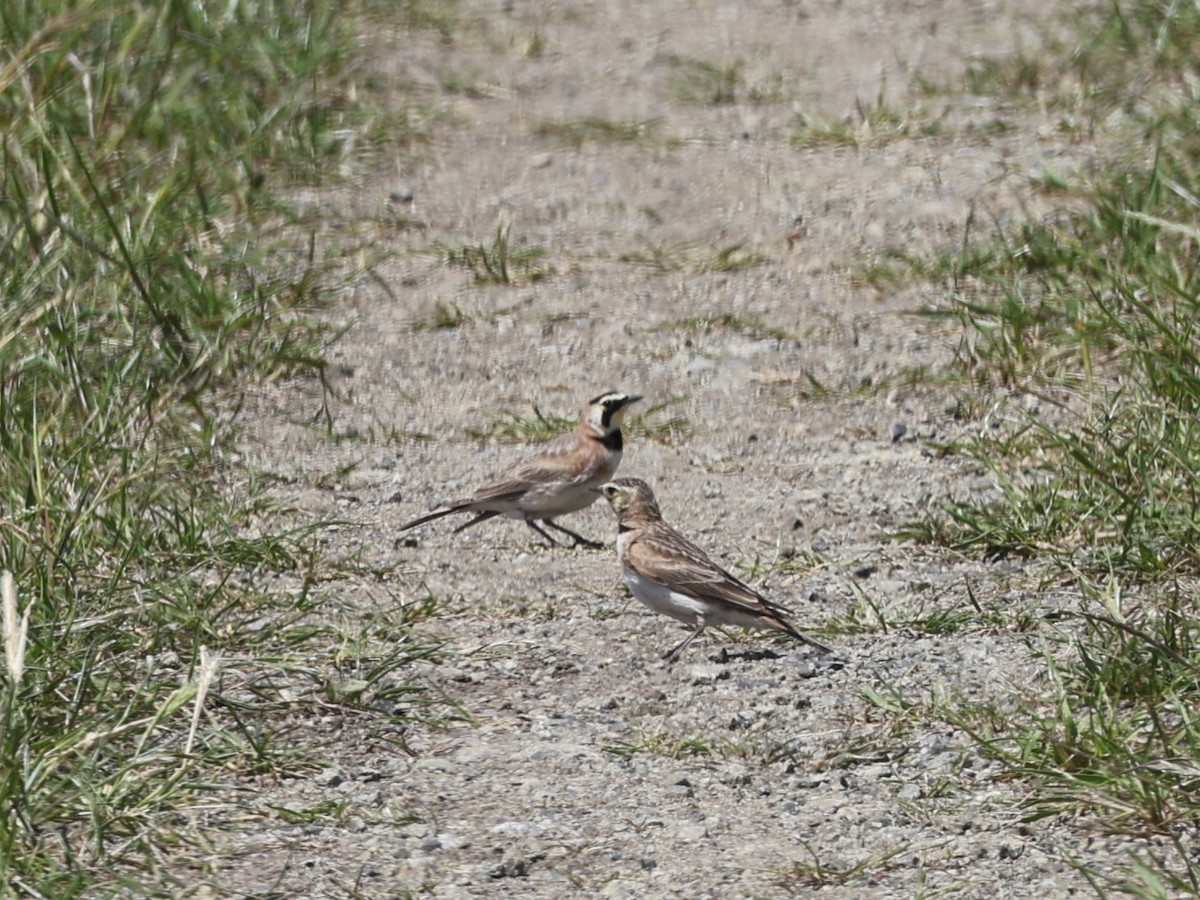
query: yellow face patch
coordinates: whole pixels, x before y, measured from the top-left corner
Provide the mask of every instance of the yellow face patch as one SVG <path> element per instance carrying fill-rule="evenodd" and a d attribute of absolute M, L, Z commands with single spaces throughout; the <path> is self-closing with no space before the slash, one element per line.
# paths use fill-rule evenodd
<path fill-rule="evenodd" d="M 629 505 L 630 498 L 628 493 L 620 488 L 610 484 L 605 486 L 603 490 L 604 495 L 614 510 L 618 512 L 625 508 Z"/>

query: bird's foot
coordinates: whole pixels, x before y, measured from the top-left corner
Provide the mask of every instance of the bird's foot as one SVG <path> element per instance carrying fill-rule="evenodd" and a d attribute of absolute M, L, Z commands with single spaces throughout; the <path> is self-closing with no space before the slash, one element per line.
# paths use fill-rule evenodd
<path fill-rule="evenodd" d="M 604 544 L 590 540 L 575 532 L 562 526 L 551 520 L 548 519 L 543 521 L 545 525 L 569 537 L 573 540 L 572 549 L 582 546 L 588 549 L 602 549 Z M 538 530 L 540 533 L 545 534 L 539 527 Z M 532 519 L 530 523 L 532 526 Z"/>

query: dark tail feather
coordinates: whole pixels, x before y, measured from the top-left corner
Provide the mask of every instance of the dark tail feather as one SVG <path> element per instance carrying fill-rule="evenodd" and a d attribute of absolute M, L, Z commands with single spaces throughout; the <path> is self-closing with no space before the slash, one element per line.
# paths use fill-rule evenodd
<path fill-rule="evenodd" d="M 792 637 L 810 646 L 824 654 L 830 655 L 834 652 L 832 648 L 825 644 L 815 639 L 804 634 L 796 629 L 787 622 L 780 620 L 780 623 L 784 626 L 784 630 Z"/>
<path fill-rule="evenodd" d="M 401 526 L 398 530 L 404 531 L 425 523 L 459 511 L 459 508 L 449 508 L 435 511 L 424 516 L 420 517 Z"/>

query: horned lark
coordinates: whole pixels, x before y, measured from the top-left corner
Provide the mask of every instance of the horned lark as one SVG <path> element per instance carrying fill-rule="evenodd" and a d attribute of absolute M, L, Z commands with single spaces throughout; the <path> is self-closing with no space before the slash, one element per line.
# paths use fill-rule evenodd
<path fill-rule="evenodd" d="M 796 630 L 784 617 L 789 611 L 770 601 L 716 564 L 699 548 L 665 523 L 652 491 L 646 483 L 636 478 L 622 478 L 602 485 L 600 489 L 618 516 L 617 551 L 627 585 L 634 596 L 652 610 L 696 627 L 694 632 L 664 656 L 670 665 L 710 625 L 729 625 L 782 631 L 824 653 L 831 653 L 832 649 Z"/>
<path fill-rule="evenodd" d="M 622 457 L 623 441 L 620 426 L 628 407 L 642 397 L 609 391 L 591 400 L 582 410 L 578 424 L 573 431 L 543 445 L 535 454 L 519 461 L 498 477 L 477 489 L 471 496 L 445 504 L 437 510 L 403 525 L 403 531 L 456 512 L 476 513 L 475 517 L 455 530 L 455 534 L 485 520 L 501 515 L 524 520 L 526 524 L 553 545 L 558 543 L 538 525 L 538 521 L 573 538 L 576 546 L 602 546 L 556 523 L 553 519 L 585 508 L 598 499 L 597 486 L 612 478 Z"/>

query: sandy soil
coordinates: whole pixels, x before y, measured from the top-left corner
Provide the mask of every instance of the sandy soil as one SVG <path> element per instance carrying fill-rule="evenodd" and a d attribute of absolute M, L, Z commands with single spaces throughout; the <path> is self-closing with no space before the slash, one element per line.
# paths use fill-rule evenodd
<path fill-rule="evenodd" d="M 979 0 L 531 3 L 463 3 L 452 43 L 384 21 L 363 43 L 364 66 L 427 132 L 429 143 L 360 155 L 349 170 L 355 186 L 310 194 L 335 223 L 354 222 L 394 256 L 330 313 L 351 327 L 334 352 L 336 441 L 288 422 L 314 412 L 311 386 L 294 385 L 269 396 L 250 462 L 284 479 L 278 497 L 309 515 L 337 516 L 330 543 L 391 574 L 341 585 L 348 616 L 435 596 L 439 614 L 424 627 L 453 651 L 447 662 L 422 665 L 412 677 L 462 704 L 464 719 L 403 729 L 410 755 L 397 750 L 394 722 L 335 714 L 300 725 L 328 751 L 321 773 L 254 788 L 278 806 L 334 805 L 330 824 L 233 826 L 208 865 L 219 896 L 656 897 L 1067 897 L 1091 892 L 1071 860 L 1104 870 L 1144 844 L 1094 833 L 1068 818 L 1022 823 L 1023 791 L 927 710 L 951 695 L 1003 705 L 1039 668 L 1038 633 L 1018 630 L 1071 595 L 1038 590 L 1019 562 L 984 563 L 881 537 L 942 496 L 989 489 L 986 473 L 929 447 L 989 423 L 963 415 L 953 390 L 907 375 L 949 367 L 958 335 L 903 313 L 942 298 L 930 287 L 878 290 L 860 276 L 893 249 L 916 254 L 955 246 L 973 209 L 984 222 L 1049 211 L 1024 189 L 1031 171 L 1086 166 L 1093 149 L 1067 142 L 1051 119 L 957 93 L 969 57 L 1035 47 L 1044 3 Z M 795 612 L 797 622 L 837 646 L 836 660 L 764 635 L 710 632 L 672 669 L 658 659 L 683 633 L 627 596 L 613 553 L 614 520 L 601 503 L 563 523 L 610 544 L 603 552 L 545 548 L 522 524 L 497 520 L 455 536 L 451 518 L 399 536 L 395 527 L 503 467 L 522 447 L 474 437 L 500 413 L 573 415 L 586 398 L 615 386 L 669 405 L 650 420 L 687 419 L 674 434 L 631 429 L 621 472 L 650 480 L 670 522 Z M 492 243 L 498 222 L 509 223 L 512 248 L 544 247 L 554 274 L 540 281 L 484 286 L 430 249 Z M 584 120 L 647 124 L 639 140 L 605 140 L 596 129 L 576 147 L 545 126 Z M 806 117 L 848 122 L 862 142 L 799 147 L 789 139 Z M 930 619 L 971 609 L 969 592 L 994 623 L 933 635 Z M 860 126 L 860 112 L 881 104 L 909 122 L 906 135 Z M 733 103 L 710 103 L 699 74 L 736 70 Z M 738 245 L 762 264 L 715 271 L 721 252 Z M 440 310 L 461 320 L 453 327 L 428 328 Z"/>

